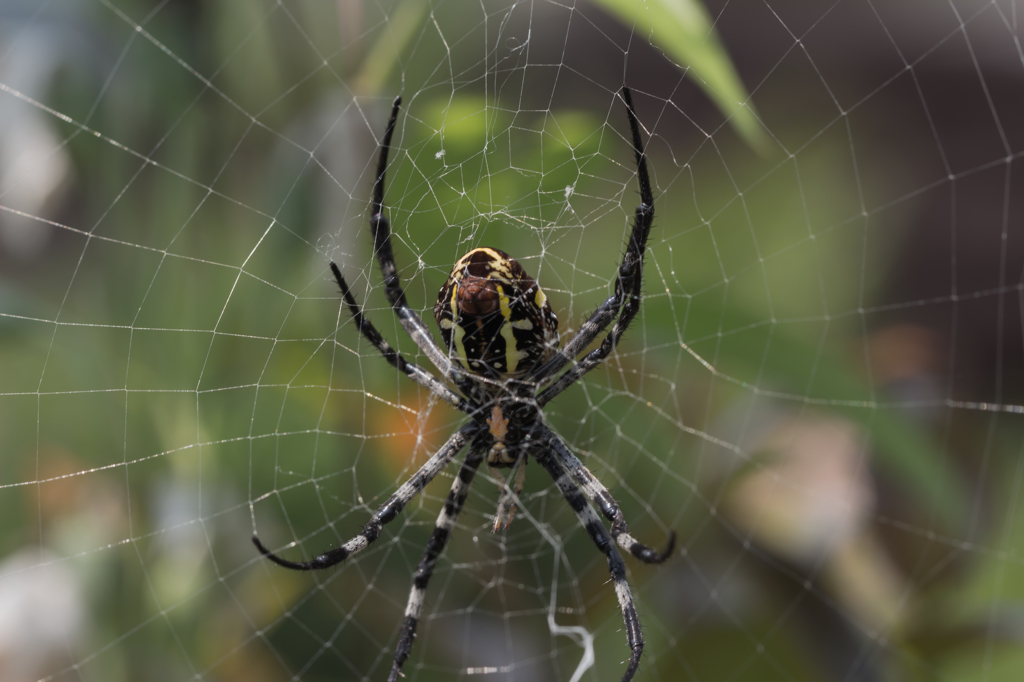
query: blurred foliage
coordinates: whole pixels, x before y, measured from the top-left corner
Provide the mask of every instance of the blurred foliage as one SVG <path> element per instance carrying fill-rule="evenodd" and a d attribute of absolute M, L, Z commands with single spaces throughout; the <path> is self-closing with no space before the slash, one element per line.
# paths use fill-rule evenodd
<path fill-rule="evenodd" d="M 698 0 L 652 0 L 642 3 L 631 0 L 595 0 L 597 4 L 616 17 L 625 25 L 634 28 L 638 35 L 664 50 L 682 69 L 686 69 L 748 143 L 766 154 L 771 148 L 738 73 L 733 66 L 704 5 Z"/>
<path fill-rule="evenodd" d="M 617 72 L 606 85 L 562 73 L 558 102 L 516 57 L 526 45 L 501 41 L 508 62 L 492 62 L 489 21 L 459 5 L 385 4 L 366 3 L 170 3 L 151 16 L 149 3 L 97 4 L 46 20 L 73 21 L 77 36 L 42 103 L 71 120 L 50 116 L 75 168 L 70 198 L 39 215 L 58 224 L 46 255 L 0 275 L 0 518 L 0 558 L 26 546 L 46 546 L 79 576 L 88 625 L 45 664 L 53 679 L 174 680 L 383 679 L 389 667 L 409 583 L 450 481 L 434 483 L 359 559 L 324 575 L 291 574 L 261 561 L 248 540 L 254 530 L 288 556 L 310 555 L 347 537 L 461 422 L 456 414 L 395 373 L 361 337 L 339 304 L 326 264 L 336 258 L 386 339 L 411 356 L 417 351 L 389 312 L 367 238 L 366 213 L 379 139 L 393 95 L 405 97 L 386 185 L 400 271 L 413 304 L 427 313 L 454 259 L 474 246 L 491 245 L 516 255 L 546 289 L 567 332 L 607 296 L 637 195 Z M 870 338 L 857 314 L 882 288 L 911 207 L 890 211 L 866 239 L 846 133 L 820 123 L 796 162 L 766 143 L 739 78 L 702 7 L 693 2 L 605 2 L 600 7 L 692 72 L 743 138 L 714 145 L 654 96 L 637 96 L 637 113 L 649 132 L 658 217 L 648 257 L 644 310 L 614 359 L 551 405 L 546 417 L 617 496 L 636 536 L 656 544 L 671 527 L 685 549 L 662 568 L 629 566 L 648 643 L 640 679 L 721 679 L 840 680 L 822 652 L 877 646 L 862 679 L 977 679 L 977 650 L 985 647 L 991 679 L 1012 679 L 1019 667 L 1024 576 L 1015 557 L 1020 536 L 1018 427 L 958 412 L 944 428 L 919 411 L 890 406 L 889 386 L 865 358 Z M 483 471 L 433 583 L 407 674 L 412 680 L 442 680 L 471 665 L 515 664 L 527 674 L 571 676 L 581 651 L 570 639 L 551 636 L 545 620 L 555 584 L 559 624 L 584 626 L 596 636 L 597 668 L 584 679 L 617 679 L 626 654 L 619 613 L 603 559 L 538 468 L 531 465 L 524 509 L 505 536 L 487 533 L 498 486 Z M 825 558 L 802 566 L 722 514 L 746 477 L 772 470 L 785 456 L 764 432 L 802 416 L 811 424 L 838 418 L 855 426 L 862 468 L 882 511 L 865 502 L 866 535 L 885 546 L 882 567 L 904 575 L 900 620 L 879 636 L 845 599 L 855 579 L 831 585 Z M 953 431 L 969 443 L 988 428 L 992 445 L 986 480 L 973 482 L 946 451 Z M 791 617 L 808 594 L 830 607 Z M 895 528 L 911 528 L 912 541 L 883 537 Z M 802 125 L 795 119 L 772 130 L 781 137 Z"/>

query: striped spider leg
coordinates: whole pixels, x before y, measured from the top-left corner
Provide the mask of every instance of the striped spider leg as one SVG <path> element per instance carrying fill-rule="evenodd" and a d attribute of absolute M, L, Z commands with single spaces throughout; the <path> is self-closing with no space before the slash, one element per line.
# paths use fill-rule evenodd
<path fill-rule="evenodd" d="M 580 489 L 553 454 L 550 444 L 559 439 L 552 433 L 546 443 L 535 451 L 534 457 L 551 477 L 598 549 L 606 556 L 609 571 L 625 625 L 627 641 L 630 651 L 630 659 L 621 682 L 629 682 L 636 672 L 644 645 L 639 619 L 626 575 L 624 562 L 609 534 Z"/>
<path fill-rule="evenodd" d="M 603 483 L 589 471 L 560 438 L 544 425 L 541 435 L 546 436 L 554 457 L 590 501 L 598 507 L 606 518 L 612 522 L 611 531 L 612 537 L 621 548 L 642 562 L 657 564 L 667 559 L 673 551 L 676 537 L 674 531 L 670 531 L 666 548 L 659 552 L 638 541 L 630 535 L 626 521 L 617 503 Z"/>
<path fill-rule="evenodd" d="M 381 143 L 377 172 L 374 185 L 370 219 L 375 253 L 379 262 L 384 281 L 386 295 L 404 329 L 446 379 L 462 389 L 469 389 L 469 381 L 456 365 L 449 359 L 447 353 L 438 346 L 418 313 L 409 306 L 398 273 L 391 241 L 391 224 L 383 212 L 385 177 L 390 146 L 402 98 L 396 97 L 385 133 Z"/>
<path fill-rule="evenodd" d="M 642 300 L 642 279 L 644 255 L 654 216 L 654 200 L 639 123 L 635 113 L 630 90 L 623 86 L 621 95 L 626 105 L 631 131 L 641 202 L 635 210 L 633 224 L 626 250 L 619 266 L 613 294 L 592 313 L 577 332 L 551 360 L 534 371 L 530 378 L 540 383 L 552 377 L 566 365 L 571 362 L 618 316 L 617 321 L 600 346 L 592 351 L 538 396 L 538 404 L 542 407 L 602 361 L 611 353 L 639 310 Z"/>
<path fill-rule="evenodd" d="M 439 555 L 443 552 L 467 496 L 475 474 L 482 461 L 486 447 L 480 447 L 474 444 L 462 465 L 452 485 L 448 496 L 439 514 L 426 548 L 413 577 L 413 581 L 408 598 L 402 629 L 394 656 L 392 669 L 387 682 L 397 682 L 401 674 L 401 670 L 411 651 L 428 584 L 433 573 Z"/>
<path fill-rule="evenodd" d="M 393 520 L 417 494 L 425 488 L 465 446 L 467 442 L 479 432 L 479 425 L 474 422 L 469 422 L 453 435 L 448 440 L 428 461 L 379 507 L 361 532 L 338 547 L 327 551 L 308 561 L 298 562 L 285 559 L 268 550 L 255 533 L 252 539 L 259 551 L 268 559 L 285 568 L 302 571 L 320 570 L 337 565 L 352 555 L 364 549 L 378 538 L 384 525 Z"/>

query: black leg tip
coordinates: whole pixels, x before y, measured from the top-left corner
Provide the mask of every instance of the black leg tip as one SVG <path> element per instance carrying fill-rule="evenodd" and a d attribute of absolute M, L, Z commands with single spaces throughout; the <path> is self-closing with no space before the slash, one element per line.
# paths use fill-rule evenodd
<path fill-rule="evenodd" d="M 657 552 L 652 548 L 640 543 L 635 543 L 629 550 L 630 554 L 644 563 L 651 564 L 660 564 L 670 557 L 675 547 L 676 535 L 674 531 L 670 531 L 667 544 L 664 550 Z"/>
<path fill-rule="evenodd" d="M 667 545 L 663 551 L 655 557 L 654 563 L 659 563 L 663 562 L 670 557 L 675 547 L 676 539 L 676 534 L 674 530 L 669 533 Z"/>
<path fill-rule="evenodd" d="M 264 557 L 278 565 L 291 570 L 306 571 L 322 568 L 318 563 L 322 556 L 311 562 L 295 562 L 281 558 L 266 548 L 258 537 L 258 535 L 254 533 L 252 540 L 255 546 Z"/>
<path fill-rule="evenodd" d="M 631 656 L 626 670 L 622 678 L 621 682 L 630 682 L 637 672 L 643 648 L 643 644 L 642 642 L 637 646 L 633 646 L 631 649 Z"/>

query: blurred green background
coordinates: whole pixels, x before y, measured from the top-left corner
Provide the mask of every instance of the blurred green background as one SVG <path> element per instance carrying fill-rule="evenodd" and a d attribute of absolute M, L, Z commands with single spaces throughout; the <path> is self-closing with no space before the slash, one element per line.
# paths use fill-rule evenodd
<path fill-rule="evenodd" d="M 657 546 L 675 529 L 680 549 L 661 567 L 627 561 L 647 644 L 637 680 L 1019 680 L 1024 669 L 1024 513 L 1019 502 L 1024 464 L 1022 297 L 1024 289 L 1024 105 L 1019 2 L 726 2 L 602 0 L 590 3 L 249 2 L 0 2 L 0 672 L 2 680 L 386 680 L 411 578 L 455 471 L 454 464 L 360 555 L 323 574 L 290 573 L 257 557 L 251 533 L 290 558 L 308 558 L 347 539 L 461 422 L 461 416 L 389 368 L 342 311 L 327 266 L 336 259 L 384 337 L 426 366 L 386 306 L 366 223 L 378 145 L 394 95 L 403 96 L 385 193 L 403 282 L 426 318 L 453 261 L 476 245 L 512 253 L 544 287 L 567 335 L 607 296 L 638 197 L 626 116 L 616 90 L 631 85 L 648 146 L 658 214 L 647 258 L 644 309 L 614 357 L 547 407 L 546 418 L 619 499 L 635 537 Z M 504 534 L 489 533 L 500 481 L 482 471 L 434 577 L 406 674 L 409 679 L 571 680 L 589 646 L 597 656 L 582 680 L 619 680 L 629 653 L 605 562 L 541 469 L 532 465 L 517 520 Z"/>

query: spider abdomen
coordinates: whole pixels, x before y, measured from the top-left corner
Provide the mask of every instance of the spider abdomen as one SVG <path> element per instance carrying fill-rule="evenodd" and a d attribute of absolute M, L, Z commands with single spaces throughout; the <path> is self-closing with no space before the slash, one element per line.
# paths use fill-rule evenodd
<path fill-rule="evenodd" d="M 519 377 L 550 358 L 558 347 L 558 321 L 543 291 L 516 260 L 502 251 L 491 248 L 476 248 L 458 260 L 439 293 L 434 312 L 450 356 L 470 372 L 486 376 Z"/>

